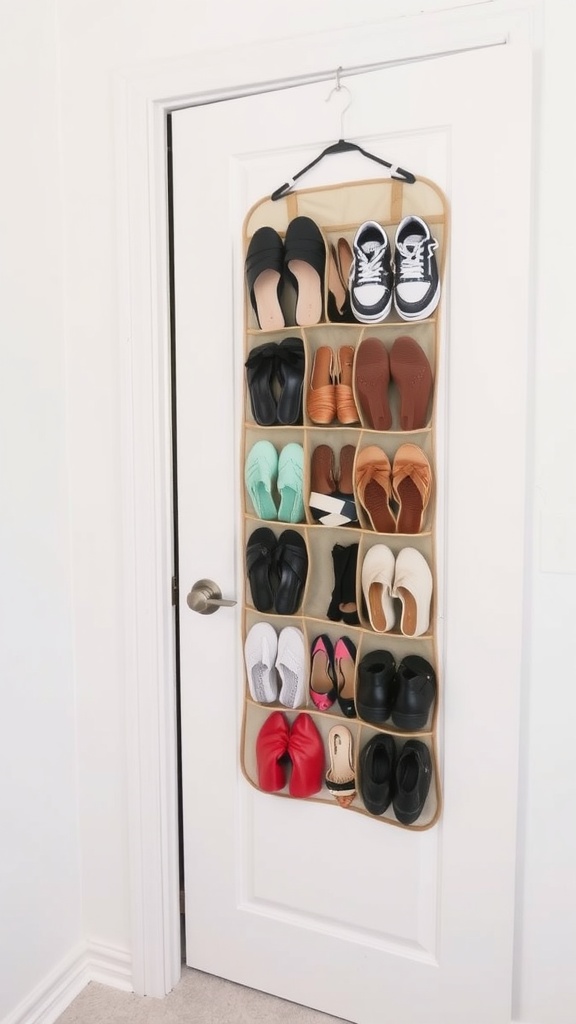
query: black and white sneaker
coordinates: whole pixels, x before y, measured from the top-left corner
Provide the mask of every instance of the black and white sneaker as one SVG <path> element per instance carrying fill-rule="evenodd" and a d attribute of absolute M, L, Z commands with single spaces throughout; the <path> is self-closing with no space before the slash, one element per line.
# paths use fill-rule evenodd
<path fill-rule="evenodd" d="M 385 231 L 379 224 L 373 221 L 367 221 L 362 224 L 356 234 L 353 244 L 353 256 L 349 278 L 349 290 L 352 313 L 358 322 L 371 323 L 383 321 L 390 311 L 392 304 L 392 289 L 393 279 L 389 241 Z"/>
<path fill-rule="evenodd" d="M 438 243 L 432 236 L 427 224 L 419 216 L 406 216 L 400 223 L 396 233 L 394 264 L 394 305 L 400 317 L 406 321 L 420 320 L 430 316 L 438 304 L 440 296 L 440 283 L 435 253 Z"/>

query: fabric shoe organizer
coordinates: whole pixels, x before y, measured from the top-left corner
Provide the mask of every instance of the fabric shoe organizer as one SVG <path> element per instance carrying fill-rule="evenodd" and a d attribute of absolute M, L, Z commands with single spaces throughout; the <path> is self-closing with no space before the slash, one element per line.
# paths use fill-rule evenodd
<path fill-rule="evenodd" d="M 429 829 L 441 814 L 441 787 L 436 732 L 443 689 L 437 643 L 436 484 L 435 431 L 440 313 L 444 298 L 425 319 L 401 319 L 395 303 L 380 322 L 357 322 L 335 276 L 340 265 L 344 276 L 359 227 L 373 221 L 387 232 L 394 267 L 396 232 L 407 216 L 422 217 L 436 242 L 435 256 L 443 293 L 449 219 L 447 199 L 433 182 L 419 177 L 413 184 L 386 178 L 299 190 L 275 201 L 268 197 L 254 204 L 244 221 L 244 258 L 257 231 L 270 228 L 270 267 L 271 320 L 267 321 L 261 292 L 266 276 L 257 281 L 260 307 L 251 298 L 249 264 L 245 264 L 245 316 L 244 427 L 242 437 L 244 599 L 242 615 L 245 695 L 241 742 L 241 768 L 250 785 L 275 795 L 321 802 L 414 831 Z M 325 246 L 321 311 L 319 321 L 304 327 L 295 322 L 318 314 L 306 312 L 302 268 L 296 261 L 281 269 L 282 251 L 291 223 L 309 217 L 321 234 Z M 320 676 L 329 658 L 339 652 L 347 689 L 341 696 L 311 695 L 312 645 L 320 637 L 328 638 L 315 648 Z M 411 713 L 408 676 L 423 665 L 431 667 L 436 688 L 422 716 Z M 417 749 L 425 756 L 416 761 L 428 775 L 426 800 L 415 817 L 402 806 L 413 784 Z M 391 694 L 385 698 L 367 683 L 375 664 Z M 392 758 L 391 793 L 379 803 L 386 767 L 386 758 Z M 270 492 L 258 476 L 269 473 L 275 484 Z M 300 596 L 293 590 L 300 572 L 306 576 Z M 412 504 L 411 493 L 424 498 L 424 512 Z M 261 583 L 256 602 L 249 569 Z M 297 492 L 299 473 L 303 475 L 303 508 Z M 261 663 L 248 679 L 250 658 Z M 298 413 L 299 377 L 303 373 L 303 388 Z M 260 359 L 270 357 L 268 378 Z M 318 256 L 310 242 L 310 263 Z M 402 785 L 408 793 L 393 796 Z M 350 734 L 351 748 L 341 741 Z"/>

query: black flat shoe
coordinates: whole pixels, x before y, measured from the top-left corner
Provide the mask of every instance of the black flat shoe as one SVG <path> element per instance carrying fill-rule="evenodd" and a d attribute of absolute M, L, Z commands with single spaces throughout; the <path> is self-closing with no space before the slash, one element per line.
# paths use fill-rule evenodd
<path fill-rule="evenodd" d="M 299 607 L 307 577 L 308 563 L 308 558 L 306 546 L 304 539 L 299 533 L 293 530 L 285 530 L 279 537 L 274 557 L 276 569 L 278 576 L 278 586 L 275 599 L 275 609 L 278 614 L 289 615 L 295 614 Z"/>
<path fill-rule="evenodd" d="M 286 425 L 302 423 L 302 398 L 305 366 L 304 345 L 301 338 L 284 338 L 277 347 L 277 376 L 281 387 L 277 408 L 277 420 L 279 424 Z"/>
<path fill-rule="evenodd" d="M 333 565 L 334 583 L 330 604 L 327 610 L 327 617 L 333 621 L 342 621 L 348 625 L 360 625 L 356 601 L 356 573 L 359 544 L 343 545 L 335 544 L 331 552 Z"/>
<path fill-rule="evenodd" d="M 284 315 L 280 304 L 284 261 L 284 247 L 281 237 L 273 228 L 265 226 L 255 232 L 249 244 L 245 264 L 245 274 L 251 303 L 257 318 L 258 326 L 263 330 L 276 330 L 285 327 Z"/>
<path fill-rule="evenodd" d="M 277 542 L 275 535 L 271 529 L 264 527 L 255 530 L 248 539 L 246 549 L 246 565 L 252 598 L 255 608 L 263 613 L 272 610 L 274 603 L 274 554 Z"/>
<path fill-rule="evenodd" d="M 387 809 L 393 799 L 393 789 L 396 760 L 396 747 L 392 737 L 385 734 L 377 734 L 364 747 L 361 752 L 359 764 L 360 772 L 360 791 L 365 807 L 371 814 L 380 815 Z"/>
<path fill-rule="evenodd" d="M 397 690 L 396 666 L 394 658 L 390 652 L 383 650 L 378 650 L 365 655 L 361 660 L 358 667 L 357 708 L 359 716 L 365 721 L 376 724 L 381 724 L 389 718 L 393 708 Z"/>
<path fill-rule="evenodd" d="M 425 728 L 428 719 L 429 713 L 434 701 L 436 693 L 436 676 L 433 668 L 425 659 L 417 655 L 408 655 L 399 664 L 396 675 L 398 689 L 392 713 L 392 721 L 400 728 L 413 731 Z"/>
<path fill-rule="evenodd" d="M 292 284 L 296 292 L 295 323 L 300 326 L 309 326 L 319 323 L 322 318 L 323 306 L 323 287 L 326 258 L 326 248 L 323 236 L 319 228 L 310 217 L 300 216 L 290 221 L 285 235 L 284 254 L 285 275 Z"/>
<path fill-rule="evenodd" d="M 417 740 L 409 740 L 404 744 L 396 765 L 393 804 L 393 810 L 399 822 L 406 825 L 411 825 L 417 820 L 423 810 L 430 787 L 432 775 L 432 763 L 430 753 L 425 743 Z"/>
<path fill-rule="evenodd" d="M 256 422 L 260 425 L 265 426 L 274 425 L 277 421 L 277 406 L 273 391 L 273 381 L 276 371 L 277 354 L 279 346 L 274 343 L 265 343 L 253 349 L 245 363 L 248 390 L 250 398 L 252 413 Z"/>

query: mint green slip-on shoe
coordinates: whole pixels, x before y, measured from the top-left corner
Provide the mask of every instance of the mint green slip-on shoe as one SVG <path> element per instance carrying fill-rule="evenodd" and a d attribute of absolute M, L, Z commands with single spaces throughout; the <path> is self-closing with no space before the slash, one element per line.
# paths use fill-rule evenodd
<path fill-rule="evenodd" d="M 304 521 L 303 484 L 304 454 L 302 446 L 295 443 L 290 443 L 283 448 L 280 454 L 278 464 L 278 491 L 280 495 L 280 504 L 278 512 L 278 519 L 283 522 L 298 523 Z"/>
<path fill-rule="evenodd" d="M 263 440 L 255 443 L 247 455 L 245 465 L 245 482 L 247 491 L 255 512 L 258 517 L 265 520 L 277 520 L 277 510 L 272 492 L 278 472 L 278 454 L 274 446 L 270 441 Z"/>

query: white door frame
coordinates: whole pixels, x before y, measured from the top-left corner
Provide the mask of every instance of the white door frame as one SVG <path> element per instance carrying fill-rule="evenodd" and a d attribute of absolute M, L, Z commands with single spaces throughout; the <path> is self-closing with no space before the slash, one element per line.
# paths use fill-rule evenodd
<path fill-rule="evenodd" d="M 295 47 L 293 40 L 196 53 L 190 59 L 123 71 L 115 80 L 119 278 L 119 340 L 122 357 L 122 403 L 124 625 L 128 774 L 129 860 L 132 932 L 133 989 L 139 994 L 162 997 L 174 987 L 181 974 L 180 939 L 178 805 L 174 614 L 171 599 L 173 540 L 168 232 L 166 155 L 166 115 L 174 109 L 333 77 L 338 66 L 346 70 L 408 62 L 457 51 L 523 41 L 533 46 L 531 4 L 520 10 L 498 3 L 452 12 L 383 21 L 370 27 L 311 36 L 308 44 Z"/>

